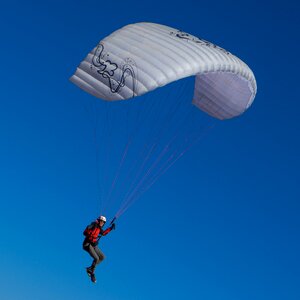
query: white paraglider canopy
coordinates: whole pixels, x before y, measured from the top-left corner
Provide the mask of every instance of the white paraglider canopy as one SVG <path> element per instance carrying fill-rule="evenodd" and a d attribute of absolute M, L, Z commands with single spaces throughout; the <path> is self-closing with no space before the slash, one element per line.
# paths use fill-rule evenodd
<path fill-rule="evenodd" d="M 151 23 L 138 23 L 126 26 L 116 31 L 101 41 L 87 56 L 81 63 L 72 77 L 71 81 L 87 92 L 99 98 L 106 100 L 122 100 L 142 95 L 157 88 L 182 78 L 195 75 L 196 77 L 193 102 L 197 107 L 214 117 L 220 119 L 228 119 L 242 114 L 253 102 L 257 90 L 255 78 L 250 68 L 238 58 L 222 48 L 184 32 L 162 25 Z"/>

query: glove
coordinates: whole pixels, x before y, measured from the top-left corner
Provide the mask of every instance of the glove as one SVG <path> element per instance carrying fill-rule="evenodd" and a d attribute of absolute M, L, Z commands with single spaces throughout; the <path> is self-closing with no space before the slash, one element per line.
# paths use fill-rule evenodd
<path fill-rule="evenodd" d="M 115 230 L 116 225 L 115 224 L 114 222 L 110 227 L 111 230 Z"/>

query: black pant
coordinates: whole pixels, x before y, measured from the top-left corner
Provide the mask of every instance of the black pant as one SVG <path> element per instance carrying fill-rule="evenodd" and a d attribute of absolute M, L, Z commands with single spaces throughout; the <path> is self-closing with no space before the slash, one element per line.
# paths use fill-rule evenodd
<path fill-rule="evenodd" d="M 83 245 L 83 249 L 88 252 L 93 259 L 94 259 L 92 264 L 91 267 L 94 271 L 96 267 L 96 266 L 101 263 L 104 259 L 105 257 L 104 255 L 97 245 L 95 246 L 94 246 L 90 243 L 86 241 L 84 241 Z"/>

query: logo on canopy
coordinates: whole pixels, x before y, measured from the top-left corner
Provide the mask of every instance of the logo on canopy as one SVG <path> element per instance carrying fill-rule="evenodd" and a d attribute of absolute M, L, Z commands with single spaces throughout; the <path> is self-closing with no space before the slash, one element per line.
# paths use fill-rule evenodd
<path fill-rule="evenodd" d="M 180 39 L 185 40 L 188 42 L 194 42 L 194 43 L 213 48 L 217 49 L 228 55 L 232 54 L 231 53 L 224 49 L 212 43 L 189 34 L 180 30 L 178 30 L 174 32 L 172 31 L 171 30 L 170 35 L 172 35 Z"/>
<path fill-rule="evenodd" d="M 100 43 L 97 47 L 92 60 L 91 69 L 96 69 L 96 72 L 100 75 L 107 81 L 107 85 L 112 93 L 120 93 L 121 89 L 125 86 L 132 90 L 132 97 L 136 96 L 135 95 L 136 83 L 136 71 L 135 73 L 136 66 L 133 60 L 129 58 L 124 59 L 122 63 L 118 64 L 110 59 L 109 53 L 104 51 L 104 46 Z"/>

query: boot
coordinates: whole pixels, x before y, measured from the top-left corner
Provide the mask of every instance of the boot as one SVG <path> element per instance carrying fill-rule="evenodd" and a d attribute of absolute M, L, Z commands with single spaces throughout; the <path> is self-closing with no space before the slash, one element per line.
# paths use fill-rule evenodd
<path fill-rule="evenodd" d="M 89 277 L 92 277 L 90 276 L 94 273 L 94 269 L 91 265 L 90 267 L 88 267 L 87 266 L 86 271 Z"/>

